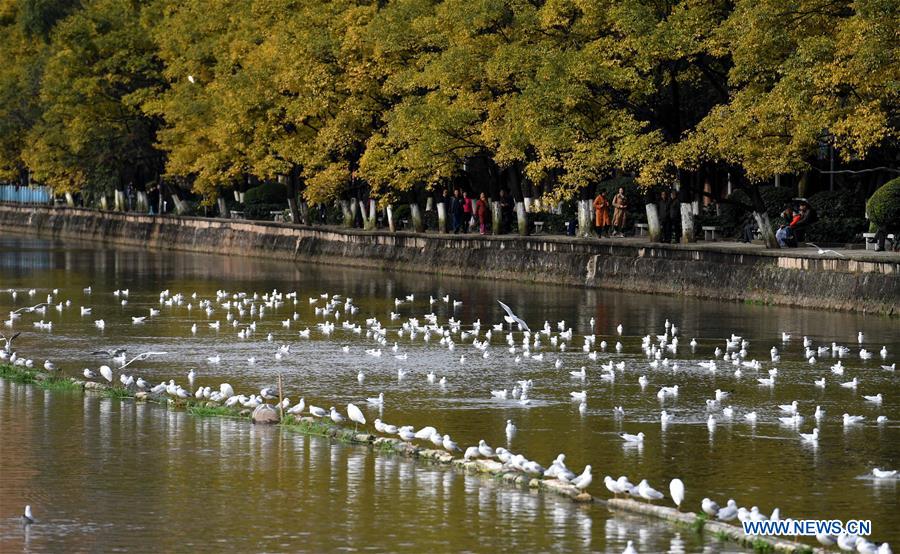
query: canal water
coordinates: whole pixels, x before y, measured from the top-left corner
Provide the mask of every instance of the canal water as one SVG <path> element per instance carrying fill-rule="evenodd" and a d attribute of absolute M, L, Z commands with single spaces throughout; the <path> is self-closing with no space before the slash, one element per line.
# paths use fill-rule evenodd
<path fill-rule="evenodd" d="M 871 519 L 874 540 L 900 543 L 900 480 L 872 478 L 872 468 L 900 469 L 900 390 L 895 373 L 881 368 L 900 359 L 900 321 L 880 317 L 495 281 L 485 281 L 220 256 L 148 251 L 0 236 L 0 314 L 43 301 L 56 288 L 55 300 L 72 304 L 22 316 L 2 332 L 22 331 L 14 349 L 41 365 L 49 358 L 68 376 L 105 363 L 93 350 L 112 348 L 168 353 L 128 368 L 153 383 L 173 379 L 187 388 L 187 373 L 194 368 L 197 387 L 228 382 L 247 395 L 283 377 L 287 396 L 344 412 L 348 401 L 362 406 L 367 418 L 416 426 L 433 425 L 465 447 L 484 439 L 547 465 L 561 451 L 575 472 L 590 463 L 595 471 L 591 494 L 608 497 L 601 477 L 626 475 L 635 483 L 644 478 L 668 495 L 668 481 L 678 476 L 687 486 L 684 507 L 697 512 L 703 496 L 796 518 Z M 640 552 L 734 552 L 736 547 L 644 518 L 613 516 L 603 508 L 578 506 L 558 498 L 352 446 L 228 419 L 197 417 L 162 407 L 81 394 L 53 392 L 0 380 L 0 551 L 138 551 L 485 551 L 489 550 L 621 552 L 630 539 Z M 402 321 L 433 312 L 442 325 L 454 316 L 468 330 L 480 319 L 480 339 L 504 316 L 497 299 L 507 302 L 534 330 L 563 321 L 575 334 L 564 352 L 543 337 L 541 362 L 509 353 L 504 333 L 494 331 L 487 357 L 457 334 L 452 352 L 435 337 L 396 335 Z M 242 340 L 218 304 L 209 316 L 197 303 L 221 291 L 263 293 L 296 291 L 298 302 L 268 309 L 251 337 Z M 341 316 L 363 326 L 373 316 L 389 329 L 387 346 L 341 327 L 325 336 L 310 299 L 325 293 L 351 298 L 359 313 Z M 678 327 L 679 344 L 668 365 L 648 359 L 640 347 L 644 336 L 664 333 L 666 319 Z M 761 360 L 761 369 L 737 368 L 713 354 L 733 333 L 749 341 L 746 359 Z M 811 364 L 804 354 L 803 335 L 819 345 L 847 345 L 843 375 L 833 374 L 831 349 Z M 509 389 L 522 379 L 534 380 L 529 403 L 492 399 L 490 390 Z M 782 425 L 779 406 L 797 399 L 804 421 L 798 427 Z M 581 347 L 591 332 L 610 346 L 591 361 Z M 815 406 L 825 409 L 817 445 L 798 438 L 815 427 Z M 185 294 L 182 306 L 160 305 L 161 290 Z M 40 523 L 23 529 L 18 515 L 30 503 Z M 601 378 L 601 363 L 625 363 L 612 382 Z M 843 413 L 866 416 L 864 423 L 845 428 L 840 418 Z M 678 384 L 679 396 L 659 401 L 658 388 Z M 641 445 L 624 443 L 617 433 L 646 433 Z M 860 359 L 857 333 L 861 331 L 873 359 Z M 588 396 L 583 414 L 569 392 L 583 390 Z M 707 407 L 717 388 L 730 394 L 719 406 Z M 364 402 L 382 391 L 386 401 L 380 411 Z M 774 387 L 756 382 L 777 367 Z M 135 325 L 131 317 L 147 315 L 152 307 L 161 313 Z M 676 416 L 668 426 L 660 425 L 661 408 Z M 504 432 L 507 419 L 519 428 L 511 438 Z M 569 376 L 585 365 L 585 382 Z M 770 362 L 771 347 L 778 347 L 782 360 Z M 112 291 L 129 289 L 126 305 Z M 279 345 L 290 345 L 290 352 L 276 359 Z M 880 405 L 862 398 L 882 392 Z M 715 372 L 698 364 L 715 358 Z M 856 377 L 856 390 L 839 386 Z M 52 329 L 33 327 L 42 318 Z M 755 425 L 743 416 L 756 411 Z M 365 353 L 381 347 L 380 358 Z M 824 376 L 825 389 L 812 385 Z M 297 333 L 311 328 L 308 340 Z"/>

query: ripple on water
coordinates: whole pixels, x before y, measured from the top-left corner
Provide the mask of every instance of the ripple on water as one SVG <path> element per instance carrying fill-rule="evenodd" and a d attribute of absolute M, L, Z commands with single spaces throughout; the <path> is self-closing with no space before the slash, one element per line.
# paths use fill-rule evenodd
<path fill-rule="evenodd" d="M 836 341 L 855 347 L 856 330 L 863 329 L 874 350 L 886 344 L 893 360 L 900 347 L 895 321 L 858 314 L 829 313 L 589 290 L 384 273 L 175 253 L 158 253 L 46 243 L 0 237 L 0 272 L 5 287 L 60 288 L 60 298 L 72 298 L 72 309 L 47 312 L 55 327 L 48 333 L 26 328 L 16 347 L 38 359 L 50 358 L 72 375 L 101 362 L 88 354 L 94 347 L 165 350 L 171 354 L 134 365 L 135 372 L 154 382 L 172 378 L 186 385 L 186 372 L 196 368 L 198 386 L 231 382 L 239 392 L 257 391 L 283 374 L 288 395 L 326 406 L 357 402 L 369 418 L 380 412 L 391 423 L 433 424 L 464 446 L 483 438 L 493 445 L 509 445 L 544 463 L 564 451 L 572 468 L 591 463 L 600 473 L 646 477 L 659 489 L 674 475 L 687 483 L 686 507 L 703 497 L 733 498 L 768 512 L 777 505 L 784 515 L 873 519 L 877 539 L 900 540 L 900 504 L 893 486 L 855 478 L 877 467 L 895 467 L 900 455 L 900 391 L 892 373 L 878 369 L 881 361 L 844 357 L 845 376 L 832 376 L 827 354 L 813 366 L 804 359 L 800 337 L 806 333 L 817 343 Z M 461 531 L 479 530 L 480 543 L 451 534 L 463 550 L 499 543 L 507 535 L 526 550 L 543 549 L 550 537 L 576 549 L 621 550 L 628 539 L 612 540 L 606 516 L 565 507 L 487 483 L 483 510 L 468 506 L 467 477 L 439 477 L 398 461 L 390 468 L 376 456 L 350 454 L 348 449 L 252 428 L 235 422 L 197 418 L 109 400 L 75 397 L 68 408 L 62 396 L 3 385 L 2 421 L 24 427 L 23 451 L 15 458 L 0 450 L 1 492 L 12 494 L 14 507 L 0 506 L 1 521 L 12 521 L 25 501 L 67 508 L 54 516 L 93 522 L 84 505 L 126 527 L 134 520 L 133 540 L 160 540 L 163 547 L 182 545 L 159 535 L 178 517 L 192 523 L 177 529 L 197 545 L 220 544 L 222 534 L 245 533 L 235 543 L 276 550 L 288 543 L 310 549 L 380 545 L 397 549 L 446 545 L 448 522 Z M 326 290 L 350 296 L 359 307 L 358 322 L 375 315 L 387 324 L 389 311 L 419 317 L 428 310 L 428 294 L 463 299 L 457 310 L 439 301 L 433 308 L 442 322 L 452 315 L 468 323 L 480 318 L 486 325 L 501 318 L 495 299 L 502 298 L 529 322 L 565 320 L 577 330 L 571 349 L 514 363 L 502 334 L 495 331 L 487 360 L 461 340 L 450 353 L 436 342 L 392 336 L 408 359 L 367 356 L 372 340 L 339 328 L 327 339 L 316 331 L 317 320 L 305 298 Z M 195 304 L 191 312 L 159 306 L 159 290 L 168 288 L 210 298 L 217 289 L 298 291 L 299 303 L 270 311 L 250 339 L 239 340 L 220 309 L 208 318 Z M 683 343 L 697 336 L 695 351 L 684 345 L 668 357 L 679 364 L 678 371 L 651 364 L 640 351 L 641 335 L 660 330 L 666 317 L 679 324 Z M 718 360 L 715 373 L 699 366 L 732 332 L 750 339 L 748 358 L 762 360 L 760 371 L 744 367 L 738 379 L 731 364 Z M 807 419 L 799 430 L 809 433 L 816 404 L 827 410 L 818 447 L 797 440 L 797 429 L 779 425 L 777 405 L 797 399 Z M 519 379 L 534 379 L 529 405 L 490 399 L 490 389 L 511 388 Z M 590 361 L 579 346 L 592 317 L 599 339 L 610 341 L 609 351 Z M 842 427 L 838 417 L 843 413 L 889 416 L 889 424 Z M 716 388 L 731 391 L 732 419 L 704 406 Z M 273 510 L 287 524 L 284 537 L 254 512 Z M 601 363 L 626 362 L 613 383 L 600 380 Z M 643 445 L 624 444 L 615 434 L 624 431 L 648 435 Z M 586 413 L 568 399 L 569 391 L 585 389 L 588 394 Z M 760 387 L 755 379 L 777 365 L 776 386 Z M 384 391 L 386 404 L 381 412 L 359 401 Z M 148 313 L 151 306 L 163 312 L 142 325 L 131 325 L 130 316 Z M 679 397 L 658 401 L 656 390 L 679 383 Z M 0 293 L 0 313 L 27 300 Z M 87 534 L 95 540 L 122 537 L 105 527 Z M 124 308 L 110 292 L 130 287 L 129 304 Z M 862 401 L 861 394 L 885 393 L 881 407 Z M 70 489 L 72 504 L 59 500 L 71 480 L 87 490 Z M 448 378 L 446 388 L 426 381 L 428 371 Z M 510 442 L 503 431 L 508 418 L 520 428 Z M 418 300 L 395 308 L 393 298 L 411 293 Z M 588 374 L 584 384 L 568 376 L 584 364 Z M 658 419 L 663 408 L 676 417 L 664 430 Z M 859 391 L 840 388 L 838 384 L 859 376 Z M 21 530 L 3 525 L 2 538 L 21 537 Z M 781 350 L 782 362 L 767 362 L 772 345 Z M 278 344 L 291 344 L 291 353 L 276 361 Z M 280 323 L 296 310 L 301 316 L 286 330 Z M 94 313 L 81 318 L 76 307 L 90 304 Z M 710 412 L 719 420 L 711 433 L 705 423 Z M 759 413 L 755 426 L 743 420 L 750 410 Z M 784 346 L 779 338 L 786 329 L 796 338 Z M 299 339 L 297 329 L 312 328 L 311 339 Z M 811 386 L 822 375 L 828 381 L 825 390 Z M 217 332 L 204 324 L 217 319 L 224 323 Z M 613 407 L 622 405 L 626 417 L 613 418 Z M 102 333 L 92 323 L 100 317 L 108 322 Z M 222 356 L 219 365 L 205 361 L 213 352 Z M 617 323 L 624 323 L 626 337 L 614 334 Z M 617 339 L 624 343 L 621 354 L 611 350 Z M 642 374 L 650 381 L 645 389 L 637 384 Z M 36 415 L 23 423 L 21 411 Z M 92 283 L 93 296 L 80 292 Z M 399 382 L 397 369 L 409 372 Z"/>

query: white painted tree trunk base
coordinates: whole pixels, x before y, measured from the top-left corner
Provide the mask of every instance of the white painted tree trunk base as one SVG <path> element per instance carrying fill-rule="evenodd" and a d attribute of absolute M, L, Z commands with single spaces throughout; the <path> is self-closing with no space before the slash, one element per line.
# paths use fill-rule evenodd
<path fill-rule="evenodd" d="M 424 232 L 424 223 L 422 217 L 421 209 L 417 203 L 410 203 L 410 212 L 411 222 L 413 226 L 413 230 L 416 232 Z"/>
<path fill-rule="evenodd" d="M 352 227 L 353 223 L 353 214 L 349 200 L 340 200 L 340 205 L 343 216 L 343 226 L 348 227 Z"/>
<path fill-rule="evenodd" d="M 518 234 L 522 236 L 526 236 L 530 233 L 528 232 L 527 217 L 527 207 L 525 202 L 518 202 L 518 200 L 515 204 L 515 209 L 517 217 L 518 230 Z"/>
<path fill-rule="evenodd" d="M 753 216 L 756 221 L 763 240 L 765 243 L 767 248 L 771 248 L 778 249 L 780 246 L 775 235 L 775 231 L 769 219 L 768 213 L 761 213 L 754 211 Z"/>
<path fill-rule="evenodd" d="M 222 196 L 217 199 L 217 205 L 219 212 L 219 216 L 226 219 L 230 216 L 226 201 Z"/>
<path fill-rule="evenodd" d="M 442 233 L 446 233 L 447 229 L 446 222 L 446 205 L 442 202 L 438 202 L 437 207 L 437 213 L 439 232 Z"/>
<path fill-rule="evenodd" d="M 492 214 L 491 226 L 492 234 L 497 235 L 501 233 L 502 221 L 502 214 L 500 205 L 500 201 L 490 200 L 491 216 Z"/>
<path fill-rule="evenodd" d="M 686 244 L 696 242 L 696 239 L 694 229 L 694 214 L 691 204 L 687 203 L 680 203 L 682 235 L 681 238 L 681 242 Z"/>
<path fill-rule="evenodd" d="M 578 217 L 576 233 L 578 237 L 584 238 L 588 238 L 592 236 L 593 210 L 593 202 L 590 200 L 583 199 L 578 201 L 577 217 Z"/>
<path fill-rule="evenodd" d="M 386 218 L 388 222 L 388 225 L 390 232 L 396 232 L 396 229 L 392 205 L 388 205 L 386 208 Z"/>
<path fill-rule="evenodd" d="M 376 226 L 376 218 L 375 201 L 370 198 L 368 209 L 365 202 L 361 200 L 359 202 L 359 209 L 361 213 L 363 221 L 363 230 L 374 230 Z"/>
<path fill-rule="evenodd" d="M 655 203 L 649 203 L 645 205 L 647 219 L 649 240 L 652 242 L 659 242 L 661 238 L 661 229 L 657 206 Z"/>

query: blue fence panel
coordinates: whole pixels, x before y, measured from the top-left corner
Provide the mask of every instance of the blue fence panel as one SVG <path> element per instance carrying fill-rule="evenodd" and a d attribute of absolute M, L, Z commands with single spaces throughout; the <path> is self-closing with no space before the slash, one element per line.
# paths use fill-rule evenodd
<path fill-rule="evenodd" d="M 26 204 L 48 204 L 52 202 L 53 196 L 49 188 L 44 186 L 20 187 L 13 185 L 0 185 L 0 201 L 6 202 Z"/>

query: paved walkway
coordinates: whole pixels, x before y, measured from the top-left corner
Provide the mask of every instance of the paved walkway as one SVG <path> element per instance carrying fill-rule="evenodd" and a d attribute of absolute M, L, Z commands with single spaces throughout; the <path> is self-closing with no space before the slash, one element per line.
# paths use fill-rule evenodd
<path fill-rule="evenodd" d="M 823 248 L 823 253 L 819 254 L 819 248 L 813 247 L 806 244 L 795 248 L 768 249 L 762 242 L 746 243 L 735 241 L 699 241 L 688 244 L 672 244 L 652 243 L 644 237 L 627 237 L 625 238 L 614 238 L 592 239 L 602 243 L 613 242 L 640 245 L 669 247 L 677 249 L 726 251 L 751 253 L 759 255 L 768 255 L 784 257 L 809 258 L 844 258 L 859 261 L 871 261 L 900 263 L 900 252 L 877 252 L 860 248 Z"/>

